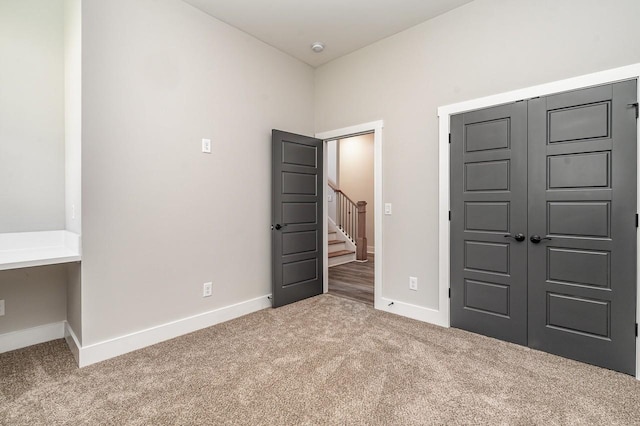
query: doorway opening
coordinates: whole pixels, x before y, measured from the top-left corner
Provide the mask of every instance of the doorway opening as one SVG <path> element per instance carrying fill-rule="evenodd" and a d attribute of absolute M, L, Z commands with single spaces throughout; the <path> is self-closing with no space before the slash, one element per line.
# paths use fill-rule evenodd
<path fill-rule="evenodd" d="M 316 137 L 324 141 L 324 163 L 323 184 L 324 198 L 323 219 L 328 231 L 324 236 L 324 293 L 330 293 L 372 305 L 376 308 L 380 308 L 382 292 L 382 196 L 382 121 L 378 121 L 316 134 Z"/>
<path fill-rule="evenodd" d="M 374 191 L 374 132 L 358 135 L 326 142 L 327 156 L 327 199 L 328 207 L 326 228 L 328 232 L 328 251 L 326 261 L 329 268 L 329 293 L 374 306 L 375 232 L 374 220 L 375 214 Z"/>

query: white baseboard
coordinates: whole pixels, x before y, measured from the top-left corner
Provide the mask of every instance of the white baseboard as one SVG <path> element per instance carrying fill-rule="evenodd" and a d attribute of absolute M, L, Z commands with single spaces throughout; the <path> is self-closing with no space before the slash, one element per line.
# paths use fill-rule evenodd
<path fill-rule="evenodd" d="M 84 367 L 96 363 L 146 347 L 205 328 L 243 316 L 270 307 L 272 302 L 268 299 L 269 295 L 264 296 L 189 317 L 101 342 L 79 347 L 79 366 Z"/>
<path fill-rule="evenodd" d="M 380 298 L 380 303 L 376 304 L 375 308 L 387 312 L 411 318 L 417 320 L 448 328 L 449 326 L 448 318 L 444 318 L 443 312 L 439 310 L 431 309 L 389 299 L 385 298 Z"/>
<path fill-rule="evenodd" d="M 65 334 L 65 325 L 66 321 L 53 323 L 18 331 L 7 333 L 0 335 L 0 353 L 11 351 L 54 340 L 64 338 Z"/>

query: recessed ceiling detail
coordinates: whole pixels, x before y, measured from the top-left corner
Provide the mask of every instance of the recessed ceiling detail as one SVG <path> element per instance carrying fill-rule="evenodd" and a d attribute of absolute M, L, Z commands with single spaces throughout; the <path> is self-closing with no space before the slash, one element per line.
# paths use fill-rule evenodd
<path fill-rule="evenodd" d="M 271 1 L 257 0 L 183 0 L 212 16 L 245 32 L 315 67 L 352 52 L 358 49 L 468 3 L 473 0 L 275 0 Z M 319 40 L 327 47 L 320 55 L 308 47 Z"/>

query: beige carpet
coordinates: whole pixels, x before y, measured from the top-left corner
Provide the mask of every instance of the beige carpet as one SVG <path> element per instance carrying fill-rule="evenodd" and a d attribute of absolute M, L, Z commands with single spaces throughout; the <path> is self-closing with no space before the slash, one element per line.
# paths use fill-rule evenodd
<path fill-rule="evenodd" d="M 276 310 L 269 309 L 83 369 L 77 369 L 62 340 L 0 355 L 0 425 L 104 424 L 119 425 L 208 424 L 298 424 L 391 425 L 414 424 L 640 424 L 640 383 L 631 377 L 454 329 L 444 329 L 374 310 L 363 304 L 327 294 Z"/>

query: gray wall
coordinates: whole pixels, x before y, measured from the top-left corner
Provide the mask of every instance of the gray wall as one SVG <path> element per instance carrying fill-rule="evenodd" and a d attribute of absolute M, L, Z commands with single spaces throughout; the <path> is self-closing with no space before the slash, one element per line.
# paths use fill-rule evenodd
<path fill-rule="evenodd" d="M 16 232 L 65 229 L 64 203 L 65 199 L 64 117 L 63 0 L 1 0 L 0 5 L 0 203 L 2 207 L 0 215 L 0 232 Z"/>
<path fill-rule="evenodd" d="M 82 74 L 81 64 L 82 60 L 82 47 L 81 31 L 82 27 L 81 0 L 64 0 L 64 31 L 65 93 L 65 203 L 65 221 L 67 230 L 81 234 L 81 158 Z"/>
<path fill-rule="evenodd" d="M 178 0 L 84 0 L 83 5 L 83 26 L 82 197 L 83 211 L 82 326 L 85 345 L 269 294 L 271 277 L 270 258 L 270 137 L 272 128 L 313 135 L 313 69 Z M 214 146 L 212 155 L 201 154 L 201 138 L 210 138 Z M 202 299 L 202 283 L 213 281 L 213 298 Z"/>
<path fill-rule="evenodd" d="M 67 265 L 66 290 L 66 319 L 69 325 L 78 339 L 80 344 L 82 344 L 82 299 L 81 276 L 81 267 L 80 263 L 72 263 Z"/>
<path fill-rule="evenodd" d="M 367 202 L 366 211 L 366 224 L 367 250 L 370 252 L 374 251 L 375 237 L 375 232 L 374 220 L 375 216 L 374 193 L 374 135 L 373 133 L 339 140 L 339 187 L 351 200 L 355 202 L 363 201 Z"/>
<path fill-rule="evenodd" d="M 322 132 L 379 119 L 385 122 L 383 147 L 384 201 L 393 203 L 393 216 L 384 216 L 383 230 L 384 236 L 383 296 L 425 307 L 438 308 L 438 134 L 437 107 L 448 104 L 620 66 L 640 62 L 640 2 L 633 0 L 602 1 L 598 0 L 477 0 L 458 9 L 367 47 L 319 68 L 316 73 L 316 131 Z M 419 292 L 408 290 L 408 276 L 419 276 Z"/>
<path fill-rule="evenodd" d="M 81 217 L 82 212 L 81 199 L 81 165 L 82 89 L 82 42 L 81 35 L 82 27 L 81 0 L 64 0 L 65 90 L 65 214 L 66 230 L 81 234 Z M 76 337 L 82 342 L 82 299 L 81 268 L 79 264 L 68 265 L 67 308 L 67 320 Z"/>
<path fill-rule="evenodd" d="M 437 243 L 438 148 L 436 108 L 442 105 L 632 63 L 640 62 L 640 3 L 635 0 L 594 1 L 479 0 L 314 70 L 298 61 L 234 29 L 177 0 L 83 0 L 82 154 L 83 270 L 63 266 L 0 272 L 0 298 L 7 299 L 7 316 L 0 319 L 0 333 L 67 319 L 81 325 L 84 346 L 270 293 L 270 129 L 277 128 L 307 135 L 384 118 L 384 201 L 394 203 L 394 216 L 384 216 L 384 297 L 427 307 L 437 307 L 438 248 Z M 64 228 L 64 131 L 63 0 L 7 0 L 0 2 L 0 160 L 0 232 Z M 213 139 L 213 155 L 200 153 L 200 139 Z M 202 282 L 214 282 L 214 296 L 202 299 Z M 69 304 L 82 300 L 83 309 L 67 309 L 66 281 L 70 282 Z M 419 292 L 408 291 L 408 276 L 420 277 Z"/>
<path fill-rule="evenodd" d="M 4 271 L 0 272 L 0 300 L 5 300 L 5 316 L 0 317 L 0 335 L 6 333 L 30 328 L 66 320 L 66 294 L 67 270 L 65 265 L 55 265 Z"/>
<path fill-rule="evenodd" d="M 65 211 L 64 79 L 63 0 L 1 0 L 0 8 L 0 233 L 65 229 Z M 6 315 L 0 318 L 0 334 L 61 321 L 66 318 L 66 268 L 53 266 L 0 272 L 0 300 L 5 299 Z"/>

